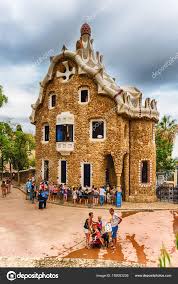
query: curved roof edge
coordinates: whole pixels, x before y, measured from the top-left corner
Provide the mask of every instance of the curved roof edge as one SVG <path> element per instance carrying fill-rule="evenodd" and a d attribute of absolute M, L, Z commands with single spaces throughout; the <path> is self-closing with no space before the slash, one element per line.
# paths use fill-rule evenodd
<path fill-rule="evenodd" d="M 70 51 L 63 45 L 62 53 L 56 56 L 51 57 L 51 62 L 47 74 L 43 80 L 40 84 L 40 89 L 39 96 L 35 104 L 32 105 L 32 113 L 30 117 L 31 124 L 35 124 L 35 112 L 38 107 L 42 102 L 44 94 L 44 88 L 47 83 L 52 80 L 54 75 L 53 72 L 54 68 L 57 63 L 62 57 L 66 60 L 71 59 L 77 64 L 78 68 L 78 74 L 89 74 L 93 78 L 94 78 L 98 86 L 98 94 L 102 94 L 110 96 L 116 103 L 116 110 L 118 114 L 127 116 L 134 119 L 137 118 L 144 118 L 154 120 L 156 123 L 159 119 L 159 114 L 157 108 L 157 102 L 153 99 L 148 98 L 142 103 L 142 94 L 137 88 L 133 87 L 120 87 L 116 84 L 114 79 L 112 78 L 106 73 L 104 65 L 102 63 L 103 56 L 99 55 L 99 52 L 94 53 L 92 46 L 93 41 L 89 35 L 84 34 L 76 44 L 76 51 Z M 70 74 L 75 74 L 75 68 L 73 68 Z M 68 68 L 67 63 L 63 64 Z"/>

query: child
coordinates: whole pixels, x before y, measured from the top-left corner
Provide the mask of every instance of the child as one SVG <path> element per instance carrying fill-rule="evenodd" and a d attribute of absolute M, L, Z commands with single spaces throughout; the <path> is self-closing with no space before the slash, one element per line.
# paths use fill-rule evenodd
<path fill-rule="evenodd" d="M 98 238 L 100 242 L 103 247 L 104 243 L 104 242 L 102 238 L 100 230 L 98 228 L 98 223 L 94 223 L 96 224 L 93 224 L 92 230 L 93 228 L 92 235 L 93 241 L 96 242 L 97 240 Z"/>
<path fill-rule="evenodd" d="M 77 192 L 75 188 L 74 188 L 72 193 L 73 203 L 74 204 L 76 204 L 77 196 Z"/>
<path fill-rule="evenodd" d="M 67 203 L 68 196 L 67 192 L 68 193 L 66 185 L 65 185 L 63 189 L 64 189 L 64 193 L 63 198 L 64 196 L 64 201 L 66 201 Z"/>
<path fill-rule="evenodd" d="M 111 196 L 110 192 L 108 192 L 106 197 L 107 199 L 107 204 L 111 204 Z"/>
<path fill-rule="evenodd" d="M 98 228 L 101 233 L 102 231 L 102 217 L 100 216 L 98 216 L 98 221 L 97 225 L 98 223 Z"/>

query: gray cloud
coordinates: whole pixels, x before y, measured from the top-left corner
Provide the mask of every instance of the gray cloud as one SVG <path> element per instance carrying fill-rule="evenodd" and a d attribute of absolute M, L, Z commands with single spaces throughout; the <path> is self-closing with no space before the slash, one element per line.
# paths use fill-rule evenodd
<path fill-rule="evenodd" d="M 27 128 L 31 129 L 30 125 L 26 119 L 30 113 L 30 104 L 33 103 L 38 94 L 39 87 L 38 82 L 45 76 L 49 62 L 49 58 L 43 56 L 48 53 L 55 54 L 59 53 L 64 42 L 69 49 L 74 49 L 76 40 L 80 37 L 80 27 L 83 22 L 88 21 L 91 26 L 95 50 L 99 50 L 104 56 L 104 61 L 107 70 L 117 81 L 119 85 L 133 85 L 138 87 L 147 96 L 153 96 L 157 99 L 161 114 L 167 112 L 177 117 L 178 109 L 177 110 L 178 100 L 177 92 L 178 88 L 178 59 L 162 71 L 160 75 L 153 78 L 152 74 L 161 68 L 170 58 L 175 56 L 178 51 L 178 32 L 177 28 L 178 24 L 178 4 L 177 0 L 154 0 L 147 1 L 135 0 L 96 0 L 44 0 L 46 1 L 36 0 L 27 1 L 17 0 L 13 1 L 7 0 L 1 0 L 0 5 L 1 14 L 0 25 L 0 82 L 4 87 L 9 97 L 9 104 L 1 113 L 0 119 L 3 119 L 5 112 L 11 111 L 10 116 L 20 120 Z M 25 102 L 29 105 L 24 108 L 24 110 L 19 110 Z M 40 57 L 45 57 L 40 64 L 36 64 Z M 19 104 L 15 104 L 14 96 L 18 100 Z M 23 114 L 21 116 L 17 115 L 19 111 Z"/>

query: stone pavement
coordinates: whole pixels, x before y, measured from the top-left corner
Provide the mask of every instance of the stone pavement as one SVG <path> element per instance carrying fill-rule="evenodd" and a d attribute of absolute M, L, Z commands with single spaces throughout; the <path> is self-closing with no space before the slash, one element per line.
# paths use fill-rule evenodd
<path fill-rule="evenodd" d="M 157 266 L 161 247 L 163 242 L 171 255 L 173 267 L 177 262 L 177 253 L 175 249 L 175 234 L 178 233 L 178 211 L 161 210 L 145 212 L 133 211 L 117 213 L 124 218 L 120 226 L 119 232 L 118 245 L 116 252 L 106 249 L 86 250 L 84 247 L 84 240 L 83 225 L 89 211 L 93 210 L 95 218 L 100 214 L 106 222 L 110 218 L 108 210 L 104 209 L 96 209 L 82 208 L 63 206 L 57 206 L 53 204 L 47 204 L 47 209 L 39 210 L 36 204 L 31 204 L 29 200 L 25 200 L 25 196 L 20 190 L 13 188 L 12 193 L 5 198 L 0 197 L 1 218 L 0 219 L 0 266 L 62 266 L 70 265 L 71 266 L 98 266 L 110 263 L 117 266 Z"/>

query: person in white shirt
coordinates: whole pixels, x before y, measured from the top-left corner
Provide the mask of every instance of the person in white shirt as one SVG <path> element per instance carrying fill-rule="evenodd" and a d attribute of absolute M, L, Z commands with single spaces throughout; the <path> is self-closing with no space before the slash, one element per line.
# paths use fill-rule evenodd
<path fill-rule="evenodd" d="M 115 213 L 113 208 L 109 208 L 111 209 L 109 211 L 111 215 L 111 219 L 112 233 L 112 238 L 113 248 L 116 248 L 117 240 L 118 225 L 122 222 L 122 219 Z"/>
<path fill-rule="evenodd" d="M 104 187 L 101 187 L 99 190 L 100 202 L 101 207 L 104 203 L 105 197 L 105 195 L 106 191 L 105 191 Z"/>

